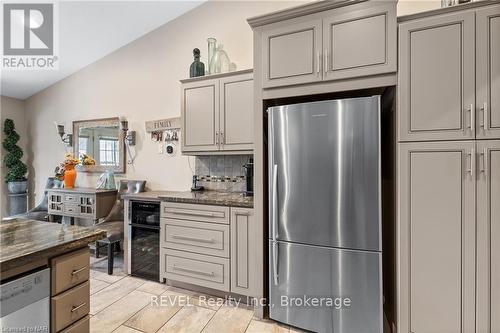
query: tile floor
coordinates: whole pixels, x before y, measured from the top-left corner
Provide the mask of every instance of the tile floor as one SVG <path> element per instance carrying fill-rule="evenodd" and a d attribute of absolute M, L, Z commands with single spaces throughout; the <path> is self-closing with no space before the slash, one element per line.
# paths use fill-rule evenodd
<path fill-rule="evenodd" d="M 116 258 L 114 275 L 110 276 L 106 273 L 106 257 L 98 259 L 91 257 L 91 270 L 90 285 L 91 289 L 90 326 L 90 331 L 97 333 L 152 333 L 156 332 L 167 333 L 261 333 L 272 332 L 276 333 L 301 332 L 290 327 L 267 320 L 260 320 L 254 318 L 254 311 L 243 304 L 238 305 L 232 302 L 182 289 L 167 286 L 162 284 L 128 276 L 121 269 L 121 258 Z"/>

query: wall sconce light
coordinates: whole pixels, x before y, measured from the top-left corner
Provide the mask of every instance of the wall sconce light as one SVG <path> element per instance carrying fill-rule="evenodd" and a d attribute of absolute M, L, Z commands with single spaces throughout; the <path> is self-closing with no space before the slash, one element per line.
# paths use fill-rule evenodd
<path fill-rule="evenodd" d="M 136 131 L 129 131 L 128 128 L 128 121 L 124 119 L 121 119 L 120 121 L 125 141 L 128 146 L 135 146 L 136 142 Z"/>
<path fill-rule="evenodd" d="M 56 123 L 58 133 L 60 137 L 62 142 L 66 144 L 67 146 L 71 147 L 72 145 L 73 135 L 71 134 L 66 134 L 65 132 L 64 125 L 60 125 Z"/>

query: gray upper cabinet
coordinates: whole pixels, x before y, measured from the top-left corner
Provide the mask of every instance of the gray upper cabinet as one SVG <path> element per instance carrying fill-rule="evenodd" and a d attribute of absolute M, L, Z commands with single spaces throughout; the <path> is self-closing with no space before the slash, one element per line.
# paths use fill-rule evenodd
<path fill-rule="evenodd" d="M 396 48 L 397 35 L 396 12 L 395 4 L 388 2 L 383 2 L 382 4 L 372 3 L 368 6 L 361 4 L 359 9 L 350 8 L 346 13 L 337 14 L 339 10 L 331 11 L 331 15 L 323 19 L 323 32 L 324 80 L 330 80 L 372 75 L 397 71 Z"/>
<path fill-rule="evenodd" d="M 306 17 L 294 19 L 274 24 L 270 29 L 266 29 L 262 36 L 263 40 L 263 67 L 264 71 L 263 82 L 263 87 L 274 87 L 288 85 L 307 83 L 321 80 L 321 66 L 322 23 L 321 19 Z"/>
<path fill-rule="evenodd" d="M 269 88 L 381 74 L 395 72 L 397 68 L 396 61 L 397 56 L 396 37 L 396 1 L 390 1 L 379 4 L 370 1 L 282 21 L 264 26 L 262 32 L 262 61 L 263 69 L 262 84 L 263 88 Z"/>
<path fill-rule="evenodd" d="M 197 151 L 214 151 L 219 149 L 218 140 L 217 136 L 219 127 L 219 80 L 213 80 L 199 81 L 182 85 L 181 97 L 182 139 L 182 152 Z"/>
<path fill-rule="evenodd" d="M 400 24 L 399 32 L 399 141 L 444 140 L 475 139 L 475 60 L 474 11 L 451 14 L 433 16 Z"/>
<path fill-rule="evenodd" d="M 476 65 L 477 107 L 477 139 L 500 138 L 500 33 L 500 4 L 482 9 L 476 11 L 476 47 L 477 61 Z"/>
<path fill-rule="evenodd" d="M 221 150 L 253 150 L 253 144 L 254 131 L 253 122 L 253 74 L 244 74 L 240 75 L 227 77 L 220 79 L 220 88 L 221 92 L 220 103 L 220 136 Z"/>
<path fill-rule="evenodd" d="M 500 150 L 500 140 L 488 140 L 486 141 L 477 141 L 478 160 L 477 199 L 477 280 L 477 327 L 476 332 L 482 332 L 493 333 L 500 332 L 500 278 L 500 204 Z"/>
<path fill-rule="evenodd" d="M 475 209 L 476 159 L 474 141 L 454 141 L 450 142 L 400 143 L 398 189 L 399 194 L 398 241 L 399 250 L 398 261 L 398 318 L 398 332 L 409 333 L 475 332 L 475 258 L 476 238 Z"/>
<path fill-rule="evenodd" d="M 210 153 L 224 151 L 232 151 L 247 152 L 253 150 L 253 75 L 251 70 L 216 75 L 209 78 L 199 78 L 182 81 L 181 92 L 181 132 L 182 138 L 181 147 L 183 153 L 194 154 Z"/>

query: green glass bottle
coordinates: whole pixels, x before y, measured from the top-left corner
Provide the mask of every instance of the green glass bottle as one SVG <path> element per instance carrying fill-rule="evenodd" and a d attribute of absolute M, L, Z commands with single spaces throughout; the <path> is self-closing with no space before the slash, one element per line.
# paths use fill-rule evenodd
<path fill-rule="evenodd" d="M 204 64 L 200 61 L 200 50 L 196 47 L 193 51 L 194 60 L 190 67 L 190 78 L 195 77 L 204 76 L 205 74 L 205 68 Z"/>

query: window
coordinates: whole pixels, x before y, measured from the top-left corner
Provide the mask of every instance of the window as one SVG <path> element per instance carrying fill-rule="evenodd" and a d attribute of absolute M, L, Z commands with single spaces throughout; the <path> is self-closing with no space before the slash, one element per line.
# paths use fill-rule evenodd
<path fill-rule="evenodd" d="M 89 138 L 80 136 L 79 138 L 78 149 L 78 155 L 77 157 L 81 156 L 83 154 L 88 154 L 88 146 Z"/>
<path fill-rule="evenodd" d="M 119 158 L 119 140 L 112 138 L 99 138 L 99 164 L 109 166 L 117 166 Z"/>

